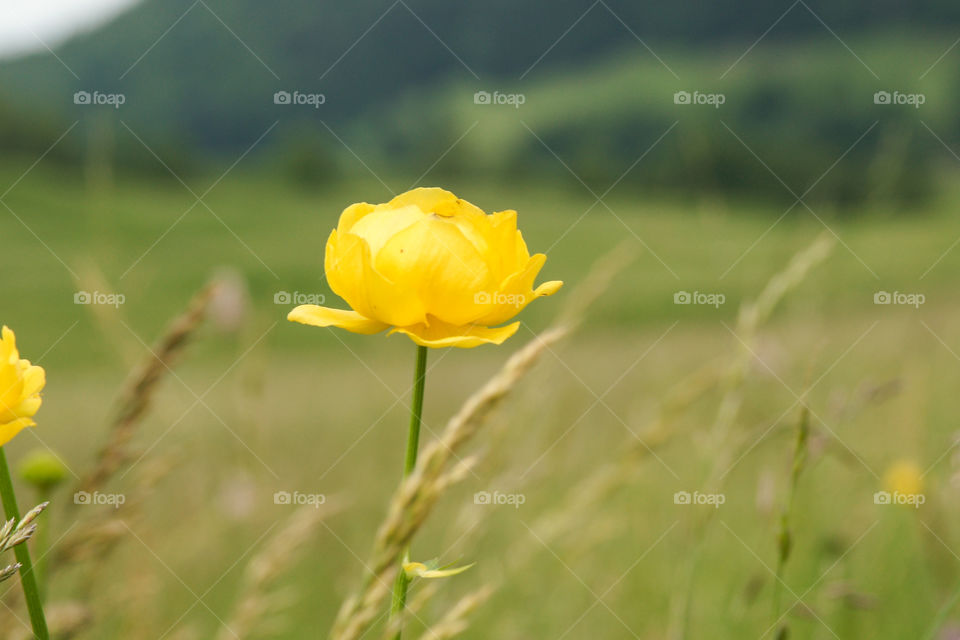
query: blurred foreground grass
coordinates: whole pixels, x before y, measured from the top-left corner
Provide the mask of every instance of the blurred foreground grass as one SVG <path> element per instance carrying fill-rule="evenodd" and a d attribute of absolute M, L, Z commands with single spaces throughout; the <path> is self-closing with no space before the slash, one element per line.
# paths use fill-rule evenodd
<path fill-rule="evenodd" d="M 817 212 L 840 239 L 831 257 L 792 292 L 757 338 L 734 431 L 745 453 L 725 477 L 726 502 L 709 525 L 691 588 L 682 571 L 694 547 L 692 523 L 706 507 L 674 505 L 673 493 L 701 489 L 717 445 L 707 438 L 721 395 L 714 389 L 670 419 L 671 440 L 653 456 L 638 455 L 631 482 L 585 511 L 577 531 L 553 539 L 543 515 L 565 506 L 587 478 L 621 458 L 672 388 L 706 364 L 727 362 L 742 347 L 735 333 L 737 309 L 825 228 L 801 208 L 774 225 L 782 209 L 717 202 L 680 205 L 610 195 L 602 205 L 576 186 L 469 184 L 444 185 L 487 210 L 516 208 L 530 249 L 550 254 L 542 277 L 578 283 L 596 259 L 621 242 L 648 247 L 594 307 L 581 331 L 530 376 L 476 444 L 485 456 L 475 474 L 448 495 L 413 548 L 415 557 L 480 562 L 474 570 L 448 581 L 420 618 L 438 619 L 458 596 L 488 582 L 503 585 L 474 617 L 467 638 L 666 637 L 671 601 L 685 589 L 690 597 L 689 637 L 772 637 L 771 593 L 777 509 L 784 497 L 798 398 L 808 388 L 814 433 L 810 465 L 801 476 L 794 521 L 795 550 L 786 569 L 785 605 L 801 598 L 810 608 L 791 615 L 792 638 L 918 638 L 957 582 L 957 467 L 949 449 L 957 436 L 955 390 L 960 382 L 957 280 L 960 251 L 948 252 L 960 233 L 952 200 L 923 211 L 882 212 L 834 221 L 828 211 Z M 147 461 L 165 457 L 172 465 L 129 526 L 130 534 L 93 584 L 77 585 L 68 565 L 53 588 L 54 602 L 87 588 L 100 621 L 87 638 L 209 637 L 230 611 L 244 563 L 293 509 L 273 502 L 274 491 L 319 493 L 344 500 L 345 509 L 325 524 L 288 580 L 297 593 L 277 638 L 319 637 L 330 624 L 341 599 L 357 582 L 377 523 L 399 475 L 413 346 L 399 337 L 362 337 L 295 326 L 282 319 L 289 306 L 273 304 L 276 291 L 322 293 L 339 306 L 322 281 L 323 244 L 341 209 L 355 200 L 384 201 L 391 193 L 376 181 L 345 183 L 322 193 L 295 192 L 254 176 L 228 175 L 198 205 L 178 183 L 129 183 L 92 193 L 72 175 L 50 173 L 39 166 L 14 187 L 0 206 L 3 321 L 16 329 L 22 353 L 47 367 L 49 380 L 39 426 L 9 446 L 15 461 L 40 438 L 80 474 L 98 447 L 130 354 L 139 356 L 217 267 L 233 265 L 249 280 L 252 307 L 243 330 L 233 335 L 204 330 L 156 397 L 155 409 L 136 436 Z M 427 387 L 425 438 L 430 438 L 476 386 L 563 307 L 563 293 L 524 312 L 524 327 L 505 348 L 432 352 Z M 913 458 L 926 471 L 927 501 L 919 510 L 874 505 L 885 467 L 899 458 Z M 98 288 L 127 297 L 103 329 L 73 293 Z M 920 308 L 874 305 L 875 292 L 922 292 L 927 300 Z M 721 307 L 674 305 L 677 290 L 724 294 Z M 521 507 L 474 505 L 478 490 L 524 494 Z M 60 507 L 48 522 L 54 544 L 80 511 Z M 0 184 L 12 184 L 27 166 L 7 163 Z M 190 187 L 200 195 L 216 178 Z"/>

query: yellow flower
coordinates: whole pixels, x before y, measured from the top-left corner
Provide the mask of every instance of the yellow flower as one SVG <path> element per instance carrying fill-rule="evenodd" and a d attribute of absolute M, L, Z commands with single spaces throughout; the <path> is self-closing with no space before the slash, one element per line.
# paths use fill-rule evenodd
<path fill-rule="evenodd" d="M 41 406 L 42 401 L 39 393 L 45 385 L 45 373 L 42 367 L 31 365 L 28 360 L 20 359 L 16 345 L 14 332 L 4 325 L 0 339 L 0 446 L 5 445 L 24 428 L 34 426 L 35 422 L 31 419 Z"/>
<path fill-rule="evenodd" d="M 884 475 L 884 487 L 892 494 L 897 494 L 905 496 L 916 496 L 922 494 L 924 487 L 922 470 L 912 461 L 900 460 L 891 465 Z"/>
<path fill-rule="evenodd" d="M 494 327 L 511 319 L 535 298 L 554 294 L 563 284 L 553 280 L 534 288 L 534 282 L 546 259 L 545 254 L 530 255 L 516 224 L 516 211 L 508 210 L 488 215 L 475 206 L 440 188 L 419 188 L 400 195 L 385 204 L 356 203 L 344 210 L 326 245 L 325 272 L 331 289 L 348 303 L 352 310 L 333 309 L 314 305 L 301 305 L 288 314 L 288 320 L 321 327 L 336 326 L 360 334 L 374 334 L 386 329 L 408 335 L 417 344 L 428 347 L 473 347 L 486 343 L 500 344 L 516 332 L 520 322 Z"/>

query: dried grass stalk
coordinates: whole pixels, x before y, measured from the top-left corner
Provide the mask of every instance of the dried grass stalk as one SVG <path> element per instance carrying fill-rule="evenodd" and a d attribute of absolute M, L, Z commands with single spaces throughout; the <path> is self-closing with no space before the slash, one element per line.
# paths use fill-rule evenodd
<path fill-rule="evenodd" d="M 835 243 L 831 236 L 824 233 L 808 247 L 794 255 L 785 269 L 773 276 L 754 302 L 741 306 L 736 327 L 738 349 L 724 376 L 722 383 L 723 394 L 712 429 L 712 462 L 710 471 L 703 485 L 706 493 L 719 493 L 725 477 L 730 470 L 740 445 L 739 440 L 730 436 L 743 402 L 743 388 L 750 364 L 754 357 L 753 344 L 760 326 L 769 318 L 777 305 L 788 293 L 805 280 L 808 274 L 829 256 Z M 683 569 L 684 576 L 672 594 L 669 637 L 686 638 L 692 603 L 693 585 L 708 526 L 714 520 L 716 510 L 710 508 L 695 518 L 691 527 L 692 546 Z"/>
<path fill-rule="evenodd" d="M 131 459 L 128 446 L 137 425 L 148 410 L 156 388 L 205 318 L 209 303 L 218 284 L 212 283 L 206 286 L 193 297 L 186 311 L 172 322 L 161 339 L 150 351 L 146 359 L 129 377 L 121 394 L 118 413 L 111 424 L 107 442 L 99 453 L 92 470 L 78 484 L 75 491 L 93 492 L 105 485 L 110 478 Z"/>
<path fill-rule="evenodd" d="M 18 523 L 14 518 L 4 522 L 0 529 L 0 554 L 14 547 L 27 542 L 36 531 L 37 527 L 36 519 L 43 510 L 48 506 L 50 502 L 45 502 L 30 510 Z M 17 562 L 13 564 L 0 568 L 0 582 L 4 582 L 15 575 L 21 569 L 21 563 Z"/>
<path fill-rule="evenodd" d="M 126 523 L 140 511 L 140 507 L 160 481 L 169 476 L 174 465 L 169 457 L 159 457 L 144 462 L 132 482 L 124 488 L 125 503 L 118 509 L 108 505 L 94 509 L 93 514 L 71 528 L 52 551 L 51 567 L 57 567 L 68 564 L 75 568 L 79 566 L 86 572 L 83 588 L 91 590 L 94 576 L 104 568 L 103 560 L 124 540 L 129 539 L 129 529 Z"/>
<path fill-rule="evenodd" d="M 30 510 L 26 515 L 21 518 L 19 522 L 14 519 L 7 520 L 0 528 L 0 554 L 16 546 L 25 542 L 35 533 L 37 526 L 36 519 L 46 508 L 50 502 L 45 502 Z"/>
<path fill-rule="evenodd" d="M 487 600 L 493 592 L 493 587 L 485 586 L 460 599 L 442 619 L 420 636 L 420 640 L 446 640 L 456 637 L 468 628 L 469 624 L 467 619 L 470 614 Z"/>
<path fill-rule="evenodd" d="M 70 601 L 55 602 L 45 606 L 45 612 L 51 636 L 59 640 L 68 640 L 76 636 L 88 627 L 93 618 L 88 606 L 79 602 Z M 11 630 L 5 635 L 6 640 L 30 640 L 34 638 L 32 631 L 27 627 L 21 626 Z"/>
<path fill-rule="evenodd" d="M 338 509 L 335 502 L 331 501 L 319 507 L 308 505 L 300 507 L 280 530 L 271 536 L 260 552 L 251 559 L 244 572 L 242 592 L 233 614 L 221 628 L 217 636 L 218 640 L 240 640 L 251 636 L 257 628 L 264 624 L 267 618 L 273 617 L 289 598 L 279 597 L 272 587 L 277 578 L 290 569 L 296 560 L 298 551 L 312 536 L 315 530 L 323 520 Z"/>
<path fill-rule="evenodd" d="M 725 393 L 719 408 L 712 432 L 714 446 L 720 446 L 726 443 L 731 429 L 741 409 L 743 382 L 750 364 L 754 357 L 753 346 L 759 327 L 769 318 L 773 311 L 786 294 L 804 281 L 810 271 L 824 261 L 830 254 L 835 243 L 834 238 L 824 232 L 806 249 L 795 254 L 785 269 L 773 276 L 753 303 L 742 305 L 738 314 L 736 333 L 740 343 L 740 347 L 727 372 L 725 382 Z"/>

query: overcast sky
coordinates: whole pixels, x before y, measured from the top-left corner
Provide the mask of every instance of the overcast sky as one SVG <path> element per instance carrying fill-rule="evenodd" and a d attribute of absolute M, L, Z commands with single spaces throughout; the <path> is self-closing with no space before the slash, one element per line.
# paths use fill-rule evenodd
<path fill-rule="evenodd" d="M 75 32 L 93 27 L 107 20 L 139 0 L 0 0 L 0 56 L 8 56 L 27 51 L 42 50 L 45 43 L 52 48 Z"/>

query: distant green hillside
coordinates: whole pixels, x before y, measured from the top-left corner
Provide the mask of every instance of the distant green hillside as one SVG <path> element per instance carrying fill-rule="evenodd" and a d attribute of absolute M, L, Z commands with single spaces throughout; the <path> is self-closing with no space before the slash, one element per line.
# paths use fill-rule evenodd
<path fill-rule="evenodd" d="M 842 204 L 914 200 L 932 195 L 943 169 L 959 166 L 947 146 L 960 153 L 960 73 L 960 52 L 933 65 L 951 45 L 952 38 L 927 36 L 875 36 L 848 41 L 860 60 L 832 38 L 792 44 L 761 44 L 723 76 L 743 50 L 726 47 L 710 54 L 666 50 L 675 77 L 649 54 L 630 51 L 528 83 L 487 84 L 484 88 L 507 96 L 519 93 L 522 104 L 475 104 L 472 83 L 455 82 L 433 92 L 410 92 L 398 108 L 383 109 L 374 124 L 362 123 L 350 140 L 377 131 L 385 165 L 392 156 L 421 155 L 415 164 L 426 166 L 462 135 L 440 165 L 452 171 L 488 172 L 511 177 L 560 175 L 575 182 L 570 172 L 600 194 L 620 177 L 622 186 L 687 193 L 696 198 L 712 191 L 778 197 L 789 203 L 809 189 L 806 199 Z M 675 104 L 676 92 L 719 97 L 720 105 Z M 908 104 L 883 104 L 883 91 Z"/>
<path fill-rule="evenodd" d="M 0 65 L 0 99 L 72 119 L 87 113 L 72 103 L 74 91 L 122 92 L 127 98 L 119 113 L 138 130 L 182 137 L 185 142 L 215 149 L 244 149 L 275 119 L 345 121 L 391 102 L 403 92 L 451 79 L 479 88 L 493 82 L 541 79 L 555 70 L 600 59 L 626 47 L 645 54 L 649 44 L 673 65 L 666 45 L 712 52 L 722 42 L 737 42 L 730 52 L 734 57 L 775 23 L 767 42 L 829 36 L 820 19 L 847 39 L 884 25 L 898 28 L 960 25 L 960 6 L 949 0 L 926 0 L 913 3 L 811 0 L 790 9 L 759 0 L 723 0 L 711 3 L 637 2 L 630 0 L 562 0 L 550 3 L 495 0 L 475 4 L 442 0 L 357 0 L 347 3 L 288 0 L 267 3 L 253 0 L 147 0 L 108 25 L 73 40 L 53 55 L 45 53 Z M 272 103 L 275 91 L 322 92 L 327 99 L 320 110 L 285 108 Z"/>
<path fill-rule="evenodd" d="M 348 173 L 373 171 L 416 175 L 436 163 L 436 174 L 485 173 L 508 177 L 568 175 L 557 157 L 594 190 L 603 191 L 643 155 L 643 162 L 623 178 L 625 186 L 694 193 L 741 193 L 790 201 L 816 183 L 808 197 L 842 204 L 915 200 L 932 194 L 941 165 L 954 160 L 944 146 L 960 148 L 960 127 L 954 115 L 960 107 L 960 50 L 950 50 L 957 36 L 947 25 L 960 23 L 960 7 L 937 0 L 910 5 L 856 2 L 796 4 L 789 12 L 754 1 L 691 7 L 680 3 L 556 2 L 546 12 L 540 3 L 359 0 L 342 5 L 291 0 L 267 4 L 248 1 L 149 0 L 94 33 L 77 38 L 53 55 L 36 55 L 0 65 L 0 143 L 8 152 L 41 153 L 73 122 L 81 123 L 52 153 L 51 160 L 113 159 L 116 165 L 165 171 L 144 145 L 181 173 L 215 153 L 231 160 L 263 136 L 255 151 L 300 183 L 317 183 Z M 921 106 L 874 104 L 877 91 L 924 96 Z M 721 106 L 675 104 L 676 92 L 723 95 Z M 122 96 L 121 106 L 74 104 L 77 91 Z M 476 92 L 522 95 L 523 105 L 475 104 Z M 287 95 L 306 104 L 275 104 Z M 776 21 L 776 25 L 757 46 L 750 45 Z M 883 30 L 897 23 L 897 37 Z"/>

